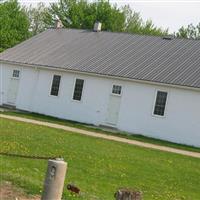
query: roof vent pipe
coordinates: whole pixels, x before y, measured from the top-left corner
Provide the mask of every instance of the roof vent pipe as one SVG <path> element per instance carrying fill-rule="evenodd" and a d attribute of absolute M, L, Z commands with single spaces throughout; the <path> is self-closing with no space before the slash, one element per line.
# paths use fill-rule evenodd
<path fill-rule="evenodd" d="M 64 27 L 62 21 L 60 19 L 56 19 L 55 24 L 55 29 L 59 29 Z"/>
<path fill-rule="evenodd" d="M 174 35 L 165 35 L 167 36 L 163 36 L 162 39 L 166 40 L 170 40 L 174 39 Z"/>
<path fill-rule="evenodd" d="M 102 23 L 101 23 L 97 21 L 96 21 L 94 25 L 94 27 L 93 31 L 96 32 L 100 32 L 101 31 Z"/>

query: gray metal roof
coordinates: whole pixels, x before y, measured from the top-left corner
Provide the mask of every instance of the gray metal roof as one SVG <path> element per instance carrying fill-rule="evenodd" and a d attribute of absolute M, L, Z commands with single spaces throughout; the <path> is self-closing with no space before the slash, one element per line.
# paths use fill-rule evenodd
<path fill-rule="evenodd" d="M 53 67 L 98 74 L 155 82 L 200 88 L 200 40 L 176 39 L 169 40 L 153 36 L 145 36 L 123 33 L 99 32 L 94 32 L 86 30 L 66 29 L 49 29 L 38 35 L 0 54 L 0 60 L 35 65 Z"/>

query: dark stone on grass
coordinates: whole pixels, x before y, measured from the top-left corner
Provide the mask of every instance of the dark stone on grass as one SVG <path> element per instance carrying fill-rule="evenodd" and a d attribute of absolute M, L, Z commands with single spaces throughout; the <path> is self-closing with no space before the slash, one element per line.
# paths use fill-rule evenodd
<path fill-rule="evenodd" d="M 119 189 L 115 194 L 115 196 L 116 200 L 142 200 L 142 193 L 138 191 L 136 191 L 129 189 Z"/>

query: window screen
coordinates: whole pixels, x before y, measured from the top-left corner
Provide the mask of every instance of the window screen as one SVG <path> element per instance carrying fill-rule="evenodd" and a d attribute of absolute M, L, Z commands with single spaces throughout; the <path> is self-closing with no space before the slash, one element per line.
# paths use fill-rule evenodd
<path fill-rule="evenodd" d="M 19 70 L 13 70 L 13 72 L 12 77 L 15 78 L 19 78 L 20 72 Z"/>
<path fill-rule="evenodd" d="M 166 104 L 167 96 L 167 92 L 158 91 L 157 94 L 155 106 L 154 111 L 154 115 L 164 116 Z"/>
<path fill-rule="evenodd" d="M 57 75 L 54 75 L 51 89 L 51 95 L 56 96 L 58 96 L 59 88 L 60 84 L 61 76 Z"/>
<path fill-rule="evenodd" d="M 118 85 L 113 85 L 112 92 L 113 94 L 117 94 L 120 95 L 121 93 L 121 89 L 122 87 Z"/>
<path fill-rule="evenodd" d="M 84 83 L 84 80 L 80 79 L 76 79 L 75 87 L 74 90 L 73 99 L 76 100 L 80 101 L 82 96 L 83 87 Z"/>

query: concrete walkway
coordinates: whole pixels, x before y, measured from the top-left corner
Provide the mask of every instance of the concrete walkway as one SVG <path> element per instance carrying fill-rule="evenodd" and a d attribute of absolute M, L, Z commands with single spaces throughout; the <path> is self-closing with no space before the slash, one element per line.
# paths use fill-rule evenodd
<path fill-rule="evenodd" d="M 125 143 L 142 147 L 164 151 L 168 152 L 175 153 L 192 157 L 200 158 L 200 153 L 183 150 L 170 147 L 163 146 L 154 144 L 147 143 L 129 139 L 124 138 L 115 136 L 98 133 L 90 131 L 84 130 L 77 128 L 70 127 L 68 126 L 62 125 L 46 122 L 30 119 L 13 116 L 6 115 L 2 114 L 0 114 L 0 118 L 2 118 L 24 122 L 39 125 L 45 126 L 53 128 L 60 129 L 67 131 L 81 134 L 93 137 L 100 138 L 108 140 L 116 141 L 118 142 Z"/>

